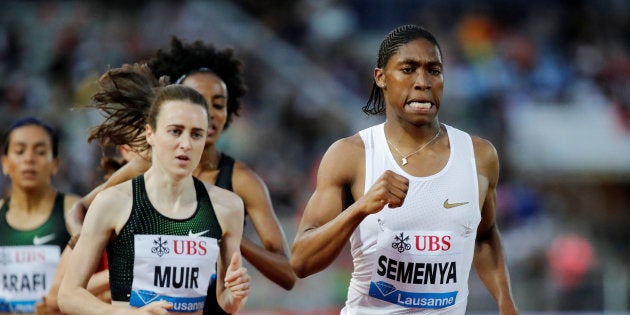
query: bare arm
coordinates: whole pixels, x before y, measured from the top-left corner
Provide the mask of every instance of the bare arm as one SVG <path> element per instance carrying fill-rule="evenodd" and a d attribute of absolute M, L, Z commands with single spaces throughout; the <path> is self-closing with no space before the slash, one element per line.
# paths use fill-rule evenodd
<path fill-rule="evenodd" d="M 239 248 L 240 246 L 243 228 L 244 210 L 243 202 L 238 195 L 224 189 L 214 186 L 210 186 L 208 191 L 214 207 L 217 218 L 222 228 L 223 232 L 222 238 L 220 242 L 220 253 L 217 262 L 217 300 L 222 309 L 229 313 L 235 313 L 244 307 L 250 288 L 250 278 L 247 270 L 243 267 Z"/>
<path fill-rule="evenodd" d="M 267 187 L 263 181 L 251 170 L 244 165 L 237 162 L 233 178 L 234 182 L 234 192 L 242 198 L 247 213 L 250 217 L 263 246 L 263 248 L 245 237 L 241 241 L 240 249 L 244 258 L 246 259 L 264 275 L 271 280 L 285 289 L 290 290 L 297 279 L 291 267 L 287 253 L 289 252 L 285 236 L 273 208 Z"/>
<path fill-rule="evenodd" d="M 51 283 L 49 291 L 44 300 L 47 311 L 53 314 L 59 313 L 58 299 L 57 298 L 58 293 L 60 284 L 67 267 L 67 263 L 70 257 L 72 250 L 69 246 L 66 246 L 61 255 L 52 283 Z"/>
<path fill-rule="evenodd" d="M 45 299 L 45 305 L 49 312 L 54 313 L 58 313 L 59 311 L 57 300 L 57 295 L 62 278 L 67 266 L 66 266 L 72 251 L 70 247 L 66 246 L 63 250 L 52 282 L 48 293 Z M 66 227 L 71 236 L 72 234 L 72 229 L 69 216 L 72 205 L 76 203 L 79 199 L 79 196 L 70 194 L 66 194 L 64 200 L 64 218 L 66 223 Z"/>
<path fill-rule="evenodd" d="M 72 218 L 71 218 L 73 205 L 77 203 L 80 199 L 80 197 L 76 195 L 72 194 L 66 194 L 64 198 L 64 222 L 65 220 L 67 230 L 70 235 L 73 235 L 74 230 L 75 226 L 73 226 Z"/>
<path fill-rule="evenodd" d="M 66 220 L 70 233 L 74 236 L 79 233 L 88 208 L 98 193 L 109 187 L 111 187 L 135 177 L 147 171 L 151 164 L 151 162 L 139 156 L 137 156 L 116 171 L 108 178 L 106 182 L 98 186 L 74 203 L 69 212 Z"/>
<path fill-rule="evenodd" d="M 152 303 L 140 309 L 133 309 L 129 307 L 117 306 L 103 302 L 87 290 L 88 283 L 97 268 L 106 245 L 117 230 L 121 228 L 128 218 L 132 203 L 130 183 L 126 183 L 126 192 L 121 192 L 120 185 L 104 191 L 96 197 L 88 212 L 78 241 L 70 258 L 67 269 L 72 271 L 64 274 L 59 291 L 59 305 L 62 311 L 67 314 L 79 314 L 83 315 L 98 314 L 166 314 L 169 304 L 165 302 Z M 115 213 L 111 213 L 111 209 L 127 209 Z"/>
<path fill-rule="evenodd" d="M 408 188 L 408 182 L 406 178 L 389 171 L 385 172 L 370 189 L 367 193 L 363 196 L 363 181 L 358 181 L 359 174 L 363 177 L 364 157 L 364 150 L 362 140 L 356 135 L 350 138 L 339 140 L 330 147 L 323 158 L 318 171 L 316 189 L 306 206 L 292 248 L 291 264 L 298 277 L 303 278 L 323 270 L 335 260 L 348 241 L 352 233 L 367 215 L 381 211 L 387 203 L 391 207 L 397 207 L 402 204 Z M 355 202 L 344 210 L 344 200 L 351 189 Z"/>
<path fill-rule="evenodd" d="M 61 256 L 56 272 L 45 300 L 45 306 L 50 314 L 56 314 L 60 312 L 58 302 L 58 294 L 60 285 L 67 268 L 72 253 L 72 249 L 68 245 L 64 250 Z M 88 283 L 87 290 L 107 302 L 110 300 L 107 294 L 109 291 L 109 273 L 107 269 L 94 274 L 90 279 Z"/>
<path fill-rule="evenodd" d="M 496 189 L 498 181 L 499 171 L 498 157 L 495 148 L 487 141 L 476 138 L 474 143 L 480 187 L 483 194 L 482 217 L 478 230 L 475 249 L 474 266 L 482 281 L 498 304 L 501 314 L 518 314 L 512 295 L 509 276 L 499 232 L 496 222 L 496 200 L 497 194 Z"/>

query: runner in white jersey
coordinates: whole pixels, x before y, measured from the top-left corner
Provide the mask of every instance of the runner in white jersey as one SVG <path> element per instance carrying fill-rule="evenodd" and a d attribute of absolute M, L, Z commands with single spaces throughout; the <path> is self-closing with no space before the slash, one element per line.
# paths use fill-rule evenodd
<path fill-rule="evenodd" d="M 495 221 L 496 193 L 499 171 L 497 152 L 491 143 L 439 122 L 438 117 L 443 92 L 442 53 L 435 37 L 423 28 L 415 25 L 404 25 L 390 32 L 381 43 L 371 96 L 363 110 L 368 114 L 386 114 L 385 122 L 335 142 L 323 157 L 318 172 L 316 189 L 305 209 L 292 249 L 291 263 L 298 276 L 303 278 L 324 269 L 334 261 L 349 240 L 354 267 L 343 314 L 466 314 L 469 272 L 472 265 L 496 301 L 501 314 L 518 314 L 511 291 L 500 235 Z"/>
<path fill-rule="evenodd" d="M 350 237 L 352 252 L 361 255 L 355 255 L 354 266 L 345 312 L 365 315 L 375 306 L 390 313 L 403 312 L 411 308 L 432 310 L 452 306 L 451 311 L 463 314 L 466 306 L 467 281 L 472 261 L 476 230 L 480 220 L 480 212 L 474 155 L 471 138 L 465 133 L 449 126 L 444 126 L 452 149 L 445 167 L 435 174 L 423 177 L 417 177 L 407 173 L 396 161 L 396 157 L 389 151 L 384 131 L 384 123 L 359 132 L 364 143 L 366 160 L 365 193 L 385 170 L 392 170 L 409 178 L 409 188 L 403 205 L 398 208 L 386 207 L 378 213 L 366 217 Z"/>

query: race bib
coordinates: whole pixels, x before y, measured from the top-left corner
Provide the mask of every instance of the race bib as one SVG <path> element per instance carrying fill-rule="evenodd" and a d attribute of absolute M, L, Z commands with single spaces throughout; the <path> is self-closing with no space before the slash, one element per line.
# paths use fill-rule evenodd
<path fill-rule="evenodd" d="M 460 286 L 460 282 L 465 281 L 458 268 L 462 263 L 463 255 L 457 240 L 449 232 L 439 231 L 392 231 L 384 228 L 378 235 L 377 247 L 369 292 L 369 296 L 391 303 L 410 308 L 442 308 L 454 305 Z"/>
<path fill-rule="evenodd" d="M 31 246 L 0 246 L 0 281 L 2 282 L 0 288 L 0 312 L 35 313 L 35 304 L 40 301 L 48 292 L 51 281 L 52 282 L 60 257 L 60 250 L 58 246 L 54 245 L 35 245 Z"/>
<path fill-rule="evenodd" d="M 130 299 L 130 305 L 140 307 L 155 301 L 163 300 L 171 303 L 174 307 L 169 311 L 180 312 L 196 312 L 203 309 L 209 283 L 211 278 L 216 271 L 215 266 L 219 251 L 218 241 L 214 238 L 206 237 L 172 236 L 166 235 L 135 235 L 134 277 Z"/>

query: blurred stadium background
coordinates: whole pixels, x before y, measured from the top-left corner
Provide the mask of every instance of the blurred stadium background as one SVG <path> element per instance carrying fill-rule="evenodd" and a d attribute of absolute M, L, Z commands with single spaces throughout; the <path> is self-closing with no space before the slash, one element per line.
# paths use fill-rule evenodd
<path fill-rule="evenodd" d="M 630 55 L 630 2 L 624 0 L 580 1 L 349 0 L 123 1 L 4 1 L 0 2 L 0 126 L 6 126 L 19 117 L 34 114 L 55 124 L 62 132 L 61 172 L 54 180 L 62 190 L 83 194 L 100 182 L 100 147 L 86 142 L 86 129 L 99 122 L 99 115 L 76 107 L 88 102 L 95 78 L 109 68 L 144 59 L 159 48 L 167 48 L 171 34 L 190 42 L 199 39 L 223 47 L 233 47 L 245 63 L 245 78 L 249 88 L 241 115 L 228 130 L 219 147 L 252 166 L 268 184 L 288 241 L 292 242 L 303 205 L 313 189 L 313 176 L 322 153 L 336 139 L 347 136 L 382 119 L 366 117 L 361 111 L 369 92 L 379 43 L 389 30 L 406 22 L 424 25 L 438 37 L 445 55 L 445 92 L 440 120 L 491 140 L 499 150 L 502 166 L 499 193 L 499 220 L 509 264 L 515 298 L 523 314 L 579 313 L 600 314 L 628 314 L 630 299 Z M 342 254 L 330 269 L 296 283 L 294 290 L 287 292 L 267 281 L 252 267 L 253 290 L 244 314 L 337 314 L 344 301 L 352 264 L 349 254 Z M 469 313 L 474 314 L 496 313 L 496 305 L 474 273 L 470 280 Z M 9 179 L 1 177 L 0 191 L 6 191 Z"/>

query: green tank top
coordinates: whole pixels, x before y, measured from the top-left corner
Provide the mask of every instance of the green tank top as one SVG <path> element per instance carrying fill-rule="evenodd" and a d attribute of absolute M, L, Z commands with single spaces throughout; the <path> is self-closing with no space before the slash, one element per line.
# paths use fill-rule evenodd
<path fill-rule="evenodd" d="M 64 203 L 65 195 L 62 193 L 57 193 L 51 214 L 47 221 L 42 225 L 32 230 L 24 231 L 15 229 L 9 225 L 6 217 L 10 203 L 10 199 L 6 200 L 0 209 L 0 246 L 40 245 L 58 245 L 61 251 L 65 247 L 69 240 L 70 236 L 66 228 L 64 217 Z"/>
<path fill-rule="evenodd" d="M 48 292 L 50 284 L 54 278 L 61 252 L 66 245 L 70 237 L 66 229 L 64 218 L 64 194 L 57 192 L 50 217 L 40 226 L 34 229 L 26 231 L 17 230 L 10 226 L 6 218 L 11 199 L 7 199 L 0 209 L 0 313 L 35 313 L 35 306 Z"/>
<path fill-rule="evenodd" d="M 200 180 L 193 178 L 197 199 L 197 209 L 191 217 L 186 219 L 172 219 L 162 215 L 153 207 L 147 195 L 143 174 L 132 180 L 133 203 L 131 213 L 129 218 L 117 237 L 112 240 L 107 247 L 107 254 L 110 273 L 110 284 L 112 299 L 116 301 L 129 301 L 133 280 L 134 258 L 134 234 L 148 234 L 186 236 L 195 231 L 208 231 L 202 235 L 220 240 L 222 231 L 215 213 L 206 188 Z"/>

